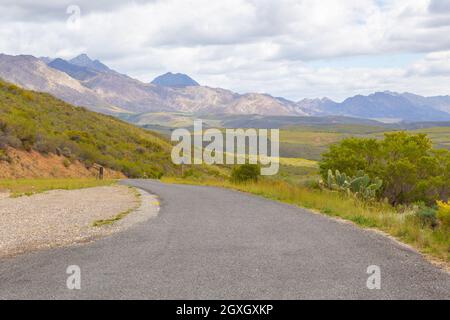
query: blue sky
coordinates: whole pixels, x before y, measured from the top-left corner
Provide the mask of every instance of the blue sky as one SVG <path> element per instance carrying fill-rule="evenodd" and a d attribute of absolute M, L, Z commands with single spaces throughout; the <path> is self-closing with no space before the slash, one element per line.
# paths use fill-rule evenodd
<path fill-rule="evenodd" d="M 81 0 L 62 1 L 0 0 L 0 53 L 70 58 L 81 53 L 86 53 L 118 71 L 148 82 L 158 75 L 169 71 L 187 73 L 203 85 L 226 88 L 239 92 L 262 92 L 295 100 L 326 96 L 338 101 L 355 94 L 366 94 L 375 91 L 407 91 L 425 95 L 450 94 L 450 0 L 269 0 L 229 0 L 225 1 L 195 0 L 137 0 L 133 1 L 101 0 L 97 1 Z M 74 21 L 73 11 L 67 12 L 69 5 L 74 5 L 81 11 Z"/>

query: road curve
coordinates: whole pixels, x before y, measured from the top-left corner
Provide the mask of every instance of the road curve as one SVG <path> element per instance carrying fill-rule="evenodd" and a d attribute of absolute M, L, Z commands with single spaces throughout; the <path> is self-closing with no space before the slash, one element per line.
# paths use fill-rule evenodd
<path fill-rule="evenodd" d="M 182 185 L 169 185 L 154 181 L 127 180 L 126 183 L 159 195 L 161 199 L 161 210 L 159 216 L 121 233 L 89 244 L 36 252 L 0 261 L 0 299 L 18 298 L 49 299 L 450 299 L 450 275 L 429 264 L 417 253 L 387 238 L 373 232 L 362 230 L 352 225 L 341 223 L 296 207 L 225 189 Z M 81 270 L 81 290 L 68 290 L 66 284 L 67 277 L 66 270 L 69 265 L 78 265 Z M 366 284 L 368 277 L 367 268 L 372 265 L 379 266 L 381 271 L 381 290 L 369 290 Z"/>

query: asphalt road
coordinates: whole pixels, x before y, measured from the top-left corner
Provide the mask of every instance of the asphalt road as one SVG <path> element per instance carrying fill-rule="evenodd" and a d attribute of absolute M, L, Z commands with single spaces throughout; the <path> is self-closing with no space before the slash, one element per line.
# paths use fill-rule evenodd
<path fill-rule="evenodd" d="M 167 185 L 152 181 L 125 181 L 130 184 L 159 195 L 162 202 L 159 216 L 124 232 L 86 245 L 41 251 L 0 261 L 0 298 L 69 299 L 302 299 L 450 299 L 450 276 L 428 263 L 418 254 L 378 234 L 326 218 L 292 206 L 225 189 L 180 185 Z M 66 285 L 68 265 L 79 265 L 81 272 L 81 290 L 69 290 Z M 380 266 L 381 275 L 381 290 L 368 290 L 366 283 L 368 278 L 367 269 L 370 265 Z"/>

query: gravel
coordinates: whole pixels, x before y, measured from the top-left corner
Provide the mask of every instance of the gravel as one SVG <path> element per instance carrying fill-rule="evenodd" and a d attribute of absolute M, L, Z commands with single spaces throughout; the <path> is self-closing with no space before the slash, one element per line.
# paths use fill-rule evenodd
<path fill-rule="evenodd" d="M 7 257 L 34 250 L 86 242 L 124 230 L 155 215 L 159 209 L 157 198 L 143 191 L 123 186 L 108 186 L 68 191 L 62 190 L 56 190 L 30 196 L 25 196 L 18 198 L 9 198 L 6 193 L 0 194 L 0 257 Z M 110 219 L 125 211 L 138 208 L 124 218 L 114 223 L 99 227 L 94 227 L 93 223 L 98 220 Z"/>

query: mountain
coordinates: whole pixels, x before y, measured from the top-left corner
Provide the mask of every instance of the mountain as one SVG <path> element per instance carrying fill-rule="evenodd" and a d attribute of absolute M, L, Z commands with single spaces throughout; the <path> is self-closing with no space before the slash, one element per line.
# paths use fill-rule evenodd
<path fill-rule="evenodd" d="M 67 74 L 54 69 L 48 66 L 41 60 L 29 55 L 23 55 L 13 56 L 0 54 L 0 78 L 13 83 L 27 89 L 50 93 L 67 102 L 77 105 L 86 106 L 95 111 L 109 114 L 118 112 L 122 110 L 108 103 L 102 99 L 98 94 Z"/>
<path fill-rule="evenodd" d="M 359 95 L 348 98 L 340 104 L 327 99 L 302 100 L 298 103 L 325 115 L 337 115 L 369 119 L 378 119 L 389 122 L 404 121 L 443 121 L 450 120 L 450 113 L 446 112 L 450 110 L 450 97 L 424 97 L 407 93 L 402 94 L 393 92 L 386 91 L 384 92 L 378 92 L 367 96 Z"/>
<path fill-rule="evenodd" d="M 298 102 L 297 105 L 305 110 L 309 110 L 309 112 L 313 112 L 317 114 L 326 113 L 330 110 L 330 111 L 337 107 L 338 103 L 335 102 L 330 99 L 326 98 L 322 98 L 322 99 L 317 98 L 315 99 L 304 99 Z"/>
<path fill-rule="evenodd" d="M 224 89 L 201 86 L 187 75 L 168 73 L 158 77 L 151 83 L 145 83 L 113 70 L 98 60 L 93 60 L 84 53 L 68 61 L 58 58 L 52 60 L 46 64 L 50 59 L 40 59 L 30 56 L 11 56 L 0 54 L 0 77 L 28 89 L 46 92 L 75 105 L 84 106 L 92 110 L 109 114 L 145 114 L 151 112 L 179 112 L 205 114 L 224 114 L 278 116 L 340 116 L 382 120 L 387 122 L 404 121 L 443 121 L 450 120 L 450 96 L 424 97 L 408 93 L 378 92 L 367 96 L 359 95 L 347 99 L 340 104 L 327 98 L 317 99 L 306 99 L 296 102 L 266 94 L 254 93 L 240 94 Z"/>
<path fill-rule="evenodd" d="M 427 106 L 433 106 L 434 109 L 437 109 L 445 112 L 450 113 L 450 96 L 442 96 L 428 97 L 424 97 L 417 95 L 409 93 L 405 93 L 401 95 L 416 105 Z"/>
<path fill-rule="evenodd" d="M 150 83 L 156 85 L 168 87 L 182 87 L 195 86 L 199 86 L 199 83 L 198 83 L 187 75 L 179 73 L 174 74 L 174 73 L 169 72 L 165 74 L 157 77 Z"/>
<path fill-rule="evenodd" d="M 26 88 L 50 93 L 68 102 L 78 105 L 87 107 L 93 110 L 109 114 L 120 113 L 139 113 L 169 111 L 228 114 L 250 114 L 254 113 L 272 115 L 308 115 L 306 111 L 297 106 L 294 102 L 264 94 L 253 93 L 241 95 L 225 89 L 207 87 L 198 85 L 192 86 L 174 87 L 144 83 L 110 69 L 98 60 L 92 60 L 87 55 L 83 54 L 68 61 L 61 59 L 54 59 L 47 65 L 40 60 L 31 56 L 27 56 L 30 60 L 34 59 L 40 63 L 39 68 L 33 66 L 33 79 L 32 84 L 22 79 L 29 77 L 21 72 L 22 64 L 27 64 L 27 61 L 21 61 L 20 56 L 0 55 L 0 77 Z M 78 92 L 70 92 L 66 90 L 57 90 L 60 86 L 60 79 L 66 79 L 71 79 L 71 86 L 83 90 L 87 96 L 82 100 Z M 8 64 L 15 64 L 15 72 L 10 72 Z M 50 73 L 54 77 L 47 77 Z"/>
<path fill-rule="evenodd" d="M 92 60 L 85 54 L 81 54 L 76 57 L 70 60 L 69 62 L 74 65 L 81 67 L 83 67 L 102 72 L 105 72 L 110 70 L 109 68 L 98 60 Z"/>
<path fill-rule="evenodd" d="M 77 65 L 70 63 L 67 61 L 60 58 L 58 58 L 53 60 L 48 63 L 48 66 L 54 69 L 60 70 L 60 71 L 64 72 L 73 78 L 80 80 L 85 80 L 89 78 L 91 78 L 97 75 L 99 73 L 92 69 L 91 69 L 87 67 Z"/>
<path fill-rule="evenodd" d="M 415 103 L 401 94 L 390 92 L 379 92 L 366 96 L 362 96 L 360 95 L 347 99 L 339 105 L 339 113 L 335 113 L 333 114 L 349 115 L 364 118 L 374 118 L 397 119 L 408 121 L 417 121 L 450 120 L 450 114 L 444 112 L 439 110 L 435 109 L 431 103 L 421 104 Z"/>

